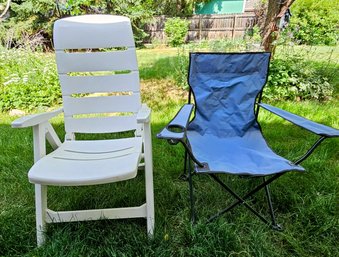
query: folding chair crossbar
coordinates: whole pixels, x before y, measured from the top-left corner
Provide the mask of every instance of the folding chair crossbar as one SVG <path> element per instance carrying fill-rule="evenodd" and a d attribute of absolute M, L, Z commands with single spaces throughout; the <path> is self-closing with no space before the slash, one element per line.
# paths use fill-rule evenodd
<path fill-rule="evenodd" d="M 263 183 L 259 185 L 242 197 L 237 194 L 229 187 L 223 182 L 213 173 L 209 173 L 210 177 L 213 179 L 230 194 L 238 200 L 236 201 L 216 214 L 207 219 L 207 224 L 213 221 L 222 215 L 230 211 L 238 205 L 242 204 L 246 207 L 262 221 L 267 224 L 271 224 L 273 229 L 281 230 L 281 227 L 276 221 L 269 189 L 269 184 L 284 174 L 285 173 L 281 173 L 277 174 L 266 180 L 263 176 Z M 245 201 L 245 200 L 253 195 L 263 188 L 265 188 L 266 195 L 270 212 L 271 219 L 272 221 L 270 222 L 264 217 Z M 186 150 L 189 150 L 189 147 L 183 143 L 186 149 L 185 154 L 185 159 L 184 174 L 180 177 L 187 178 L 190 186 L 191 217 L 191 220 L 194 224 L 195 220 L 194 202 L 193 195 L 192 173 L 191 169 L 190 158 L 187 158 L 192 156 L 192 152 Z M 299 158 L 294 164 L 299 164 L 308 158 L 312 153 L 327 137 L 322 136 L 308 149 L 306 153 Z M 200 163 L 196 164 L 199 166 Z"/>
<path fill-rule="evenodd" d="M 244 201 L 248 198 L 260 190 L 264 187 L 265 187 L 266 194 L 268 199 L 271 215 L 272 221 L 272 225 L 273 227 L 277 226 L 273 210 L 272 204 L 268 187 L 267 187 L 269 183 L 270 183 L 282 175 L 283 174 L 278 174 L 272 177 L 268 180 L 264 180 L 264 182 L 245 195 L 244 197 L 241 197 L 237 194 L 224 183 L 214 174 L 209 174 L 215 181 L 234 197 L 238 200 L 226 208 L 222 210 L 208 219 L 208 223 L 214 220 L 225 213 L 232 210 L 232 209 L 240 204 L 242 204 L 246 207 L 266 224 L 270 224 L 271 222 L 270 222 L 265 218 L 251 206 L 247 203 Z"/>

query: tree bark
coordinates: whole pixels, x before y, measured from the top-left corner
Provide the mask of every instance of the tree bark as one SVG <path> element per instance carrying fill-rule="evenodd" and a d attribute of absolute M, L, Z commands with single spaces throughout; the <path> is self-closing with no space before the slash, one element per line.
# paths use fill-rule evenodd
<path fill-rule="evenodd" d="M 262 40 L 262 44 L 265 50 L 270 52 L 274 55 L 275 45 L 272 43 L 277 40 L 279 36 L 279 29 L 278 24 L 280 20 L 280 18 L 284 15 L 288 8 L 292 5 L 295 0 L 269 0 L 267 9 L 267 13 L 266 17 Z"/>

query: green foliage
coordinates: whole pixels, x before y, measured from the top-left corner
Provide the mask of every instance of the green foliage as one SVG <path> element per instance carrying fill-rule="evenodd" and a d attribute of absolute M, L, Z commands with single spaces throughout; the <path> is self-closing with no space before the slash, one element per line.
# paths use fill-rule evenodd
<path fill-rule="evenodd" d="M 337 57 L 338 53 L 333 53 L 335 47 L 331 50 L 327 46 L 327 52 L 323 50 L 321 51 L 314 47 L 305 46 L 301 47 L 292 44 L 279 46 L 276 57 L 272 59 L 269 72 L 268 82 L 265 88 L 264 97 L 274 100 L 305 100 L 310 99 L 322 101 L 331 98 L 335 92 L 339 87 L 337 75 L 338 69 Z M 231 52 L 254 51 L 258 51 L 256 43 L 256 33 L 248 40 L 231 41 L 229 40 L 207 41 L 192 45 L 193 48 L 202 48 L 205 50 L 216 52 Z M 184 74 L 184 67 L 181 73 Z"/>
<path fill-rule="evenodd" d="M 165 15 L 175 17 L 179 16 L 180 17 L 186 17 L 192 15 L 196 4 L 199 3 L 208 2 L 211 0 L 176 0 L 175 2 L 172 0 L 150 0 L 151 3 L 152 1 L 152 8 L 155 12 L 155 14 L 160 15 Z"/>
<path fill-rule="evenodd" d="M 28 46 L 32 49 L 40 48 L 44 45 L 49 45 L 52 34 L 52 25 L 55 19 L 61 15 L 58 12 L 57 6 L 55 0 L 27 0 L 23 1 L 12 1 L 10 9 L 10 18 L 0 23 L 0 45 L 6 46 L 7 48 L 14 47 L 26 47 Z"/>
<path fill-rule="evenodd" d="M 257 25 L 256 25 L 251 28 L 249 28 L 246 32 L 245 36 L 245 40 L 249 43 L 260 43 L 261 41 L 260 31 L 260 27 Z"/>
<path fill-rule="evenodd" d="M 318 64 L 308 58 L 306 54 L 301 51 L 299 52 L 293 52 L 292 48 L 288 48 L 280 55 L 271 61 L 270 67 L 270 71 L 267 84 L 264 93 L 264 97 L 275 100 L 301 100 L 312 99 L 321 101 L 328 99 L 333 95 L 334 89 L 334 85 L 329 83 L 329 72 L 325 69 L 322 68 L 327 65 L 326 63 L 319 66 Z"/>
<path fill-rule="evenodd" d="M 315 100 L 322 101 L 330 99 L 334 95 L 335 87 L 338 83 L 336 76 L 338 70 L 338 66 L 332 58 L 331 54 L 325 59 L 320 62 L 319 58 L 317 62 L 311 59 L 310 55 L 319 56 L 314 50 L 306 48 L 305 50 L 299 49 L 293 50 L 293 47 L 287 47 L 285 48 L 280 48 L 280 53 L 271 62 L 269 72 L 268 82 L 264 91 L 264 98 L 272 100 Z M 187 50 L 183 47 L 178 52 L 175 65 L 171 65 L 171 74 L 176 84 L 183 88 L 187 88 L 188 62 Z M 199 45 L 192 45 L 189 51 L 194 51 L 204 46 L 204 50 L 218 52 L 222 51 L 229 52 L 240 51 L 248 51 L 248 45 L 241 41 L 237 42 L 218 41 L 203 42 Z"/>
<path fill-rule="evenodd" d="M 64 5 L 63 9 L 71 15 L 78 15 L 98 13 L 110 14 L 121 15 L 129 17 L 131 21 L 135 38 L 136 44 L 141 43 L 142 40 L 147 36 L 143 29 L 146 23 L 152 18 L 153 12 L 151 8 L 151 0 L 112 0 L 108 1 L 88 0 L 68 0 Z"/>
<path fill-rule="evenodd" d="M 292 6 L 292 19 L 287 31 L 292 32 L 294 37 L 299 44 L 320 45 L 334 45 L 338 43 L 339 23 L 339 0 L 320 0 L 316 1 L 312 0 L 297 0 Z"/>
<path fill-rule="evenodd" d="M 38 108 L 45 108 L 61 103 L 61 95 L 58 78 L 57 77 L 55 61 L 50 56 L 18 50 L 0 50 L 0 72 L 2 76 L 0 78 L 0 111 L 7 111 L 13 109 L 21 109 L 30 110 Z"/>
<path fill-rule="evenodd" d="M 136 42 L 139 43 L 146 35 L 143 29 L 145 25 L 151 18 L 153 13 L 151 8 L 151 4 L 150 0 L 112 0 L 108 1 L 88 0 L 71 0 L 65 1 L 43 0 L 24 0 L 22 1 L 14 1 L 11 5 L 11 13 L 10 18 L 0 23 L 0 44 L 8 48 L 15 47 L 24 47 L 28 46 L 33 49 L 44 47 L 51 48 L 52 30 L 52 26 L 55 20 L 63 17 L 72 15 L 95 14 L 101 13 L 106 14 L 112 14 L 128 16 L 131 20 Z"/>
<path fill-rule="evenodd" d="M 173 71 L 174 77 L 174 79 L 177 85 L 184 89 L 188 89 L 189 85 L 188 84 L 188 74 L 189 58 L 187 58 L 186 51 L 187 49 L 183 47 L 180 49 L 178 49 L 177 62 L 176 66 L 174 68 L 174 73 Z"/>
<path fill-rule="evenodd" d="M 189 24 L 187 20 L 181 19 L 177 17 L 175 18 L 170 18 L 166 21 L 164 30 L 167 37 L 168 42 L 170 46 L 179 46 L 185 43 L 186 36 L 188 31 L 188 28 Z"/>
<path fill-rule="evenodd" d="M 295 50 L 291 47 L 280 51 L 271 63 L 270 72 L 264 95 L 267 99 L 276 100 L 302 100 L 313 99 L 322 101 L 331 98 L 334 90 L 339 88 L 339 83 L 337 75 L 339 65 L 334 61 L 338 56 L 338 52 L 328 54 L 328 48 L 320 51 L 294 46 Z M 34 53 L 21 50 L 0 50 L 0 111 L 7 111 L 14 108 L 30 110 L 41 107 L 49 107 L 62 102 L 53 54 Z M 209 50 L 218 51 L 240 51 L 237 47 L 246 52 L 246 46 L 240 42 L 229 43 L 221 41 L 204 42 L 175 49 L 158 50 L 158 49 L 138 51 L 141 80 L 162 80 L 171 81 L 182 88 L 187 88 L 188 56 L 189 51 Z M 327 56 L 321 60 L 321 56 Z"/>

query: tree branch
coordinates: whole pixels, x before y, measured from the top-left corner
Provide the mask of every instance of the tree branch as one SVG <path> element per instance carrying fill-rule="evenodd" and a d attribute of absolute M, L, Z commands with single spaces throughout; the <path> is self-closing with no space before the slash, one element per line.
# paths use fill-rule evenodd
<path fill-rule="evenodd" d="M 7 0 L 7 3 L 5 8 L 2 14 L 0 14 L 0 19 L 2 19 L 6 14 L 9 9 L 11 1 L 12 0 Z"/>

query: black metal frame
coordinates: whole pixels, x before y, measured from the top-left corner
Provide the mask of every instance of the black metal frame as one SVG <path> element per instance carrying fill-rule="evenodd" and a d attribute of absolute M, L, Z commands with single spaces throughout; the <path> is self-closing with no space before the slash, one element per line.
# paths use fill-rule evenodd
<path fill-rule="evenodd" d="M 231 204 L 214 215 L 208 218 L 207 223 L 214 221 L 216 219 L 222 215 L 230 211 L 237 206 L 241 204 L 247 208 L 262 221 L 266 224 L 270 225 L 275 230 L 282 230 L 281 225 L 276 222 L 276 218 L 274 212 L 273 205 L 269 188 L 269 184 L 271 183 L 286 173 L 284 172 L 271 176 L 268 180 L 265 176 L 262 176 L 263 182 L 247 193 L 241 197 L 222 181 L 220 179 L 215 173 L 206 173 L 215 181 L 226 191 L 234 197 L 237 200 Z M 198 174 L 192 167 L 192 161 L 199 167 L 204 167 L 204 164 L 196 161 L 196 159 L 190 149 L 189 145 L 182 141 L 179 141 L 184 145 L 185 149 L 185 154 L 184 173 L 181 177 L 189 182 L 190 205 L 191 209 L 191 214 L 190 214 L 192 223 L 196 223 L 196 216 L 194 198 L 193 175 Z M 267 220 L 264 216 L 257 211 L 250 205 L 245 201 L 250 197 L 259 191 L 265 187 L 265 192 L 267 200 L 270 213 L 271 221 Z M 306 152 L 306 153 L 293 163 L 297 165 L 307 159 L 312 153 L 327 137 L 321 136 Z"/>

